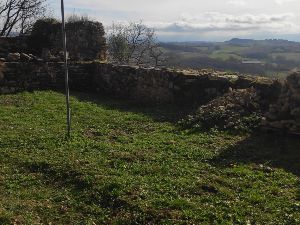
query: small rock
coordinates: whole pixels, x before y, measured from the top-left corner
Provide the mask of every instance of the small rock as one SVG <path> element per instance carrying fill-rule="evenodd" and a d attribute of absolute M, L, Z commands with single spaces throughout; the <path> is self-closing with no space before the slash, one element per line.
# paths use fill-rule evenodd
<path fill-rule="evenodd" d="M 209 185 L 202 185 L 202 187 L 201 188 L 205 191 L 211 193 L 217 194 L 218 192 L 217 188 L 214 187 Z"/>
<path fill-rule="evenodd" d="M 19 53 L 9 53 L 7 57 L 7 60 L 11 62 L 14 62 L 19 61 L 21 57 Z"/>
<path fill-rule="evenodd" d="M 58 58 L 63 61 L 64 61 L 64 51 L 60 51 L 58 54 Z M 67 51 L 67 58 L 70 59 L 69 57 L 69 53 Z"/>
<path fill-rule="evenodd" d="M 46 48 L 42 49 L 42 59 L 45 61 L 49 61 L 52 56 L 50 50 L 48 49 L 44 49 Z"/>
<path fill-rule="evenodd" d="M 23 53 L 21 53 L 20 56 L 21 61 L 25 61 L 28 62 L 33 60 L 34 59 L 27 54 Z"/>
<path fill-rule="evenodd" d="M 50 59 L 51 62 L 59 62 L 60 60 L 60 58 L 58 57 L 52 56 Z"/>
<path fill-rule="evenodd" d="M 266 173 L 270 173 L 274 171 L 271 167 L 262 165 L 259 165 L 260 169 L 264 172 Z"/>
<path fill-rule="evenodd" d="M 28 56 L 29 56 L 33 59 L 34 59 L 38 58 L 32 54 L 28 54 Z"/>
<path fill-rule="evenodd" d="M 300 107 L 298 107 L 291 110 L 291 115 L 294 116 L 298 118 L 300 118 Z"/>

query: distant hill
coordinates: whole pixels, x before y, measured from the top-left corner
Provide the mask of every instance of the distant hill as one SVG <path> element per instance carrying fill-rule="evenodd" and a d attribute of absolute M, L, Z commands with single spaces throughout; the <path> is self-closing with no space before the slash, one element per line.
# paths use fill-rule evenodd
<path fill-rule="evenodd" d="M 257 44 L 262 43 L 260 44 L 265 44 L 269 43 L 269 44 L 288 45 L 300 45 L 300 42 L 292 41 L 281 39 L 268 39 L 262 40 L 250 39 L 234 38 L 230 39 L 230 40 L 222 42 L 218 42 L 200 41 L 191 41 L 171 42 L 161 42 L 162 45 L 185 45 L 189 46 L 202 45 L 210 45 L 223 43 L 227 44 L 236 45 L 250 45 Z"/>
<path fill-rule="evenodd" d="M 263 40 L 247 39 L 234 38 L 232 39 L 223 43 L 225 43 L 233 45 L 244 45 L 244 46 L 256 44 L 268 44 L 279 45 L 283 45 L 300 44 L 299 42 L 290 41 L 282 39 L 267 39 Z"/>
<path fill-rule="evenodd" d="M 279 39 L 272 39 L 260 40 L 235 38 L 224 42 L 205 42 L 201 41 L 187 42 L 166 42 L 159 44 L 169 59 L 167 66 L 183 68 L 192 68 L 196 69 L 211 68 L 221 70 L 263 75 L 275 77 L 284 76 L 288 74 L 291 70 L 299 69 L 300 61 L 300 42 L 296 42 Z"/>
<path fill-rule="evenodd" d="M 226 41 L 224 42 L 228 44 L 239 45 L 250 45 L 255 43 L 257 41 L 253 39 L 244 39 L 234 38 L 228 41 Z"/>

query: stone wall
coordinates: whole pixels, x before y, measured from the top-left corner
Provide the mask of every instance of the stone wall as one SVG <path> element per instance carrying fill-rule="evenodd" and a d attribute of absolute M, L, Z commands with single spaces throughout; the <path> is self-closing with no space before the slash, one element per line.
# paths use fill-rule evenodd
<path fill-rule="evenodd" d="M 0 94 L 6 94 L 18 92 L 23 91 L 42 90 L 49 89 L 53 89 L 64 90 L 64 63 L 50 63 L 38 62 L 12 62 L 2 63 L 0 61 Z M 72 90 L 83 91 L 92 91 L 95 90 L 91 88 L 93 85 L 93 73 L 92 68 L 90 63 L 70 63 L 69 67 L 69 71 L 71 75 L 70 83 Z"/>
<path fill-rule="evenodd" d="M 287 80 L 283 83 L 270 79 L 261 77 L 245 76 L 221 72 L 207 71 L 182 71 L 167 69 L 145 68 L 129 66 L 120 66 L 97 62 L 73 62 L 69 63 L 70 85 L 71 91 L 93 92 L 114 97 L 145 103 L 162 103 L 183 104 L 191 107 L 198 106 L 234 90 L 243 90 L 253 88 L 258 97 L 261 111 L 266 113 L 266 120 L 263 122 L 266 127 L 278 129 L 284 129 L 290 132 L 300 132 L 300 73 L 294 73 L 287 77 Z M 5 94 L 28 90 L 51 89 L 64 90 L 64 65 L 60 62 L 50 62 L 35 61 L 31 62 L 0 62 L 0 94 Z M 242 98 L 237 101 L 244 101 Z"/>
<path fill-rule="evenodd" d="M 106 43 L 105 32 L 102 24 L 98 22 L 88 21 L 76 21 L 72 22 L 66 23 L 67 47 L 69 53 L 69 57 L 74 60 L 93 60 L 97 59 L 102 60 L 106 60 Z M 35 24 L 31 33 L 28 39 L 29 48 L 33 50 L 35 54 L 41 56 L 45 50 L 45 48 L 49 50 L 51 55 L 56 56 L 62 51 L 62 40 L 61 23 L 55 20 L 47 19 L 45 20 L 38 20 Z"/>
<path fill-rule="evenodd" d="M 273 102 L 277 99 L 280 87 L 279 83 L 270 79 L 260 77 L 242 76 L 234 74 L 210 71 L 182 71 L 167 69 L 143 68 L 128 66 L 117 66 L 109 64 L 95 64 L 95 70 L 94 83 L 97 89 L 110 95 L 132 99 L 142 102 L 164 102 L 186 104 L 194 104 L 204 103 L 227 92 L 231 89 L 242 89 L 254 87 L 262 98 L 262 105 L 268 106 L 269 102 Z"/>
<path fill-rule="evenodd" d="M 114 97 L 132 100 L 144 103 L 161 103 L 184 104 L 190 106 L 198 106 L 234 90 L 238 90 L 253 89 L 259 98 L 259 103 L 262 112 L 266 112 L 265 126 L 271 128 L 288 130 L 289 132 L 300 133 L 300 72 L 291 74 L 283 83 L 268 78 L 248 76 L 242 76 L 234 74 L 210 71 L 182 71 L 167 69 L 146 68 L 127 66 L 119 66 L 97 62 L 86 62 L 76 63 L 69 63 L 70 85 L 71 91 L 96 92 L 102 95 L 109 95 Z M 28 90 L 49 89 L 64 90 L 64 67 L 63 63 L 57 62 L 44 62 L 40 61 L 30 62 L 0 62 L 0 94 L 5 94 Z M 242 98 L 238 101 L 244 101 Z"/>
<path fill-rule="evenodd" d="M 0 37 L 0 55 L 1 61 L 4 61 L 7 57 L 9 53 L 21 53 L 32 54 L 47 61 L 51 60 L 54 61 L 59 61 L 62 54 L 62 43 L 61 24 L 55 20 L 51 19 L 37 21 L 33 28 L 31 35 L 22 37 Z M 67 38 L 67 47 L 70 59 L 78 61 L 79 60 L 83 61 L 87 60 L 100 60 L 105 61 L 107 57 L 107 49 L 104 29 L 101 23 L 89 21 L 78 21 L 66 24 Z"/>
<path fill-rule="evenodd" d="M 110 64 L 94 62 L 84 62 L 82 63 L 70 63 L 69 68 L 70 72 L 70 85 L 72 90 L 98 92 L 112 96 L 122 98 L 143 102 L 176 103 L 195 104 L 204 103 L 233 89 L 241 89 L 254 87 L 262 98 L 263 104 L 267 107 L 270 102 L 274 102 L 277 99 L 280 87 L 279 83 L 270 79 L 260 77 L 240 76 L 236 74 L 232 74 L 210 71 L 182 71 L 167 69 L 145 68 L 129 66 L 118 66 Z M 8 62 L 0 64 L 0 93 L 7 93 L 25 90 L 57 88 L 63 88 L 64 84 L 64 75 L 63 64 L 58 62 Z"/>
<path fill-rule="evenodd" d="M 295 132 L 300 134 L 300 72 L 295 72 L 288 76 L 282 87 L 281 93 L 276 103 L 271 105 L 269 111 L 266 116 L 265 126 L 277 129 L 284 130 L 295 133 Z"/>
<path fill-rule="evenodd" d="M 28 51 L 27 41 L 26 37 L 0 37 L 0 58 L 6 58 L 9 53 L 16 52 L 22 52 L 27 53 Z"/>

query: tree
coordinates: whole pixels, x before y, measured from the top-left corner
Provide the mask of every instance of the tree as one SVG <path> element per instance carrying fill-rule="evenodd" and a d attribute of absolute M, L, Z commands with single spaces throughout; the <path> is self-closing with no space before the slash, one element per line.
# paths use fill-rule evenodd
<path fill-rule="evenodd" d="M 92 21 L 91 17 L 90 19 L 88 15 L 79 15 L 74 13 L 70 15 L 67 18 L 67 23 L 85 22 Z"/>
<path fill-rule="evenodd" d="M 141 22 L 132 22 L 126 25 L 118 23 L 114 23 L 108 30 L 108 44 L 109 54 L 110 60 L 116 63 L 123 64 L 148 65 L 153 65 L 158 66 L 161 58 L 163 54 L 159 50 L 159 46 L 157 42 L 154 30 L 146 26 Z"/>
<path fill-rule="evenodd" d="M 0 0 L 0 36 L 8 36 L 14 31 L 19 32 L 20 35 L 24 35 L 27 31 L 31 29 L 32 25 L 36 19 L 41 17 L 45 15 L 46 9 L 46 0 Z"/>
<path fill-rule="evenodd" d="M 111 60 L 117 63 L 126 64 L 124 63 L 129 63 L 130 59 L 130 49 L 129 44 L 126 38 L 126 35 L 120 32 L 119 30 L 119 33 L 115 33 L 109 36 L 108 38 L 108 42 L 109 56 Z"/>
<path fill-rule="evenodd" d="M 163 52 L 162 48 L 158 45 L 154 45 L 151 49 L 150 47 L 150 56 L 153 61 L 155 67 L 158 67 L 166 63 L 167 59 L 164 52 Z"/>

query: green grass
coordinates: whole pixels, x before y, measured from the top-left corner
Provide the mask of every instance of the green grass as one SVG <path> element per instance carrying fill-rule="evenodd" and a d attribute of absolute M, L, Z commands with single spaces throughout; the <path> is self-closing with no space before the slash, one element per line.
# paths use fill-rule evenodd
<path fill-rule="evenodd" d="M 266 72 L 265 70 L 265 76 L 273 79 L 277 79 L 282 80 L 286 79 L 286 77 L 292 72 L 290 71 L 279 72 L 277 71 L 271 71 L 267 70 Z"/>
<path fill-rule="evenodd" d="M 137 106 L 130 103 L 78 93 L 72 97 L 73 133 L 70 141 L 65 140 L 65 99 L 62 94 L 54 92 L 36 92 L 0 96 L 0 224 L 277 224 L 300 224 L 300 185 L 300 143 L 299 139 L 271 134 L 233 134 L 212 130 L 208 132 L 198 133 L 178 127 L 175 122 L 177 117 L 175 107 Z"/>
<path fill-rule="evenodd" d="M 279 56 L 283 57 L 287 60 L 291 60 L 293 61 L 300 62 L 300 53 L 298 52 L 288 52 L 286 53 L 272 53 L 271 55 L 273 59 L 274 59 Z"/>
<path fill-rule="evenodd" d="M 219 51 L 213 51 L 215 52 L 211 53 L 209 57 L 215 59 L 228 60 L 232 58 L 239 60 L 242 60 L 242 57 L 234 53 L 230 53 Z"/>
<path fill-rule="evenodd" d="M 251 49 L 251 47 L 245 46 L 241 46 L 227 45 L 223 45 L 222 47 L 221 45 L 221 50 L 222 52 L 233 53 L 241 53 L 250 49 Z"/>

